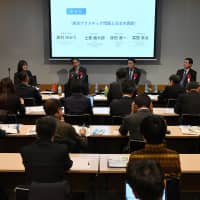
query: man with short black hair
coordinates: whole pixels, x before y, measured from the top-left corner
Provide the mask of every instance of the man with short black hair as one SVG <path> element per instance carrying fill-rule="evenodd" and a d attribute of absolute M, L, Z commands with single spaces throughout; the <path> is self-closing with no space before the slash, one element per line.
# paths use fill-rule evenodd
<path fill-rule="evenodd" d="M 188 57 L 184 59 L 184 69 L 182 69 L 178 70 L 176 74 L 180 77 L 180 85 L 184 87 L 186 87 L 188 83 L 192 81 L 196 81 L 196 77 L 197 73 L 195 70 L 191 69 L 193 64 L 193 59 Z"/>
<path fill-rule="evenodd" d="M 115 99 L 111 102 L 110 107 L 110 112 L 112 116 L 123 116 L 127 115 L 131 113 L 131 105 L 134 99 L 133 97 L 134 97 L 136 93 L 136 89 L 133 85 L 131 80 L 124 80 L 122 83 L 122 92 L 123 94 L 121 98 L 117 99 Z"/>
<path fill-rule="evenodd" d="M 26 71 L 21 71 L 18 76 L 20 83 L 16 85 L 16 93 L 17 93 L 19 97 L 26 98 L 33 98 L 38 105 L 42 103 L 42 98 L 38 90 L 28 84 L 29 83 L 29 79 L 28 75 Z"/>
<path fill-rule="evenodd" d="M 92 114 L 92 106 L 89 98 L 82 93 L 82 84 L 80 80 L 73 80 L 71 83 L 71 89 L 72 93 L 71 96 L 64 99 L 64 103 L 65 113 L 70 114 L 80 115 L 81 114 Z"/>
<path fill-rule="evenodd" d="M 158 164 L 153 160 L 142 160 L 134 161 L 130 160 L 128 164 L 126 172 L 127 180 L 128 184 L 131 186 L 132 190 L 135 195 L 136 198 L 142 200 L 161 200 L 164 190 L 165 185 L 164 182 L 164 175 L 162 170 L 159 164 Z"/>
<path fill-rule="evenodd" d="M 181 94 L 185 93 L 185 88 L 180 85 L 180 77 L 178 75 L 174 75 L 174 74 L 169 77 L 169 86 L 166 86 L 164 90 L 160 96 L 159 95 L 159 100 L 165 103 L 166 103 L 168 99 L 175 99 Z"/>
<path fill-rule="evenodd" d="M 128 80 L 127 70 L 124 68 L 119 68 L 116 72 L 116 81 L 111 83 L 109 87 L 109 90 L 107 98 L 108 98 L 108 102 L 109 104 L 111 103 L 113 99 L 117 99 L 121 98 L 123 94 L 122 93 L 122 89 L 121 85 L 124 80 Z M 133 83 L 134 85 L 134 82 Z"/>
<path fill-rule="evenodd" d="M 134 101 L 132 104 L 132 113 L 124 118 L 122 122 L 122 124 L 119 129 L 120 134 L 123 135 L 127 135 L 129 132 L 129 135 L 130 139 L 141 140 L 143 140 L 143 137 L 140 132 L 140 125 L 143 119 L 147 116 L 152 115 L 153 109 L 153 105 L 150 98 L 147 95 L 143 94 L 144 95 L 139 95 L 135 97 Z"/>
<path fill-rule="evenodd" d="M 80 135 L 77 134 L 75 128 L 70 125 L 69 123 L 65 123 L 63 120 L 63 116 L 61 104 L 59 100 L 54 99 L 50 99 L 46 101 L 45 102 L 43 106 L 44 106 L 45 113 L 49 116 L 53 116 L 55 118 L 57 126 L 55 134 L 55 141 L 66 141 L 69 147 L 69 152 L 81 152 L 81 151 L 86 149 L 87 147 L 87 139 L 85 136 L 86 132 L 82 130 L 80 133 Z"/>
<path fill-rule="evenodd" d="M 171 176 L 180 176 L 180 164 L 179 157 L 178 153 L 174 151 L 167 148 L 166 147 L 164 143 L 165 135 L 167 130 L 167 126 L 165 120 L 161 117 L 156 115 L 152 115 L 143 119 L 143 120 L 140 127 L 141 133 L 146 141 L 145 148 L 134 152 L 130 155 L 130 160 L 135 161 L 145 159 L 152 159 L 159 163 L 160 165 L 163 169 L 166 176 L 166 177 Z"/>
<path fill-rule="evenodd" d="M 128 67 L 126 68 L 128 75 L 129 80 L 134 80 L 134 81 L 137 86 L 140 80 L 141 72 L 142 71 L 135 66 L 136 64 L 136 60 L 133 58 L 129 58 L 128 61 Z"/>
<path fill-rule="evenodd" d="M 187 85 L 186 90 L 188 92 L 179 96 L 176 102 L 175 109 L 174 109 L 176 113 L 181 114 L 200 114 L 200 84 L 197 82 L 191 82 Z"/>
<path fill-rule="evenodd" d="M 57 144 L 53 143 L 55 133 L 56 129 L 56 121 L 54 117 L 49 116 L 45 116 L 45 117 L 38 119 L 36 124 L 36 128 L 37 136 L 38 140 L 34 143 L 30 145 L 26 146 L 21 149 L 21 154 L 25 168 L 25 172 L 30 182 L 40 182 L 44 183 L 53 182 L 58 182 L 64 180 L 64 172 L 69 169 L 72 165 L 72 161 L 71 161 L 69 156 L 67 147 L 65 145 Z"/>

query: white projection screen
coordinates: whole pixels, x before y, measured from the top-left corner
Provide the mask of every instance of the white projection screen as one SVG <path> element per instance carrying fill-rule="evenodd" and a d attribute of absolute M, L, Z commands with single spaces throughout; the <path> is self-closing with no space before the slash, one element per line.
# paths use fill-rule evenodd
<path fill-rule="evenodd" d="M 137 59 L 155 59 L 156 37 L 156 26 L 157 0 L 50 0 L 49 4 L 50 16 L 50 59 L 67 59 L 73 57 L 77 57 L 88 60 L 92 59 L 101 60 L 111 59 L 112 60 L 126 59 L 130 57 L 133 57 Z"/>

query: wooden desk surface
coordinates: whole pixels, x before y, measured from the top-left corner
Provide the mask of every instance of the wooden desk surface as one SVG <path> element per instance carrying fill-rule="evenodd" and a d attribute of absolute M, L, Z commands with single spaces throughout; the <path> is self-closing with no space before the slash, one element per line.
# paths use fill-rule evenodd
<path fill-rule="evenodd" d="M 93 114 L 96 116 L 110 116 L 110 107 L 93 107 Z"/>
<path fill-rule="evenodd" d="M 187 174 L 195 174 L 200 173 L 200 154 L 180 154 L 180 158 L 181 168 L 182 173 Z"/>
<path fill-rule="evenodd" d="M 99 168 L 99 155 L 97 154 L 70 154 L 70 156 L 73 161 L 73 165 L 71 169 L 70 168 L 69 173 L 97 173 Z M 19 153 L 0 153 L 0 173 L 9 172 L 24 172 L 24 167 L 22 163 L 22 159 Z"/>
<path fill-rule="evenodd" d="M 119 127 L 121 126 L 115 125 L 93 125 L 88 128 L 87 129 L 87 137 L 108 137 L 113 138 L 126 137 L 128 136 L 124 136 L 120 135 L 119 131 Z M 180 126 L 168 126 L 168 130 L 170 131 L 170 134 L 166 134 L 166 138 L 179 138 L 183 139 L 190 138 L 197 138 L 197 140 L 200 136 L 197 134 L 191 135 L 193 134 L 183 134 L 181 130 Z M 35 136 L 36 134 L 35 129 L 35 125 L 19 125 L 19 130 L 20 132 L 16 134 L 8 134 L 7 137 L 26 137 Z M 0 125 L 1 128 L 4 129 L 3 127 L 9 128 L 10 125 L 12 127 L 13 125 L 2 124 L 4 125 Z M 77 126 L 72 126 L 76 129 L 77 133 L 79 133 L 79 129 L 83 127 Z"/>
<path fill-rule="evenodd" d="M 61 94 L 63 95 L 53 94 L 41 94 L 43 102 L 44 101 L 51 99 L 60 99 L 64 97 L 64 93 Z"/>
<path fill-rule="evenodd" d="M 173 117 L 180 116 L 174 112 L 174 108 L 159 107 L 157 108 L 153 108 L 153 112 L 154 114 L 166 117 Z"/>

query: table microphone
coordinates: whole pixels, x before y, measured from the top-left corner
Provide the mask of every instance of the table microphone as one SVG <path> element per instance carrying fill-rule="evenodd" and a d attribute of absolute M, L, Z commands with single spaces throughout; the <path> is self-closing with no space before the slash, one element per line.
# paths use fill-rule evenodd
<path fill-rule="evenodd" d="M 11 68 L 9 66 L 8 71 L 9 78 L 11 78 L 10 75 Z"/>

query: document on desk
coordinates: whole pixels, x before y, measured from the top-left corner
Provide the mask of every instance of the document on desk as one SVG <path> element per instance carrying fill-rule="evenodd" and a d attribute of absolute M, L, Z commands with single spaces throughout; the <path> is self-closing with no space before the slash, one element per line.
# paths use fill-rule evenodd
<path fill-rule="evenodd" d="M 110 107 L 93 107 L 93 114 L 96 115 L 110 115 Z"/>
<path fill-rule="evenodd" d="M 6 133 L 11 134 L 17 134 L 19 131 L 19 127 L 20 129 L 21 124 L 0 124 L 0 129 L 5 131 Z"/>
<path fill-rule="evenodd" d="M 26 114 L 39 113 L 44 113 L 44 111 L 43 106 L 27 106 L 26 108 L 25 106 L 26 112 Z"/>
<path fill-rule="evenodd" d="M 182 134 L 193 135 L 200 135 L 200 127 L 198 126 L 179 126 L 181 130 Z"/>
<path fill-rule="evenodd" d="M 119 158 L 111 158 L 107 160 L 108 169 L 109 168 L 125 168 L 127 165 L 128 161 L 128 157 L 119 156 Z"/>

